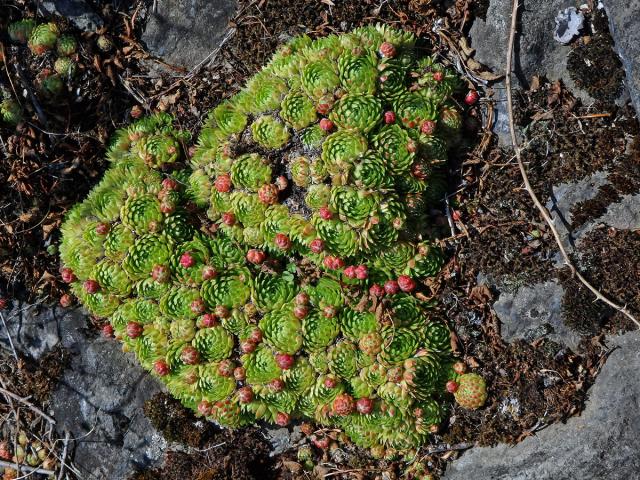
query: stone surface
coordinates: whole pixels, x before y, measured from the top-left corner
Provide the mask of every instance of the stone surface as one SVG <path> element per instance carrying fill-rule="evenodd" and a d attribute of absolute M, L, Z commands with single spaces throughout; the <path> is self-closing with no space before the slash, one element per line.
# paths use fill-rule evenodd
<path fill-rule="evenodd" d="M 492 448 L 474 448 L 452 463 L 444 476 L 444 480 L 466 480 L 470 478 L 489 480 L 627 480 L 639 478 L 640 466 L 640 417 L 637 413 L 640 402 L 640 332 L 633 332 L 609 340 L 610 346 L 615 347 L 592 388 L 583 415 L 569 419 L 566 424 L 554 424 L 526 439 L 516 446 L 502 445 Z"/>
<path fill-rule="evenodd" d="M 517 87 L 528 88 L 533 75 L 544 75 L 551 80 L 562 79 L 565 84 L 588 104 L 593 101 L 589 95 L 577 88 L 571 80 L 567 71 L 567 56 L 571 47 L 558 42 L 553 38 L 556 27 L 555 19 L 559 12 L 576 5 L 573 0 L 525 0 L 520 3 L 518 28 L 514 43 L 514 54 L 512 79 Z M 512 0 L 491 0 L 485 20 L 476 18 L 469 33 L 473 47 L 476 51 L 474 58 L 494 71 L 502 73 L 506 68 L 506 55 L 512 8 Z M 496 119 L 494 130 L 502 144 L 510 145 L 506 112 L 506 98 L 503 82 L 496 85 Z"/>
<path fill-rule="evenodd" d="M 615 43 L 615 48 L 621 58 L 626 74 L 625 83 L 629 91 L 631 99 L 634 104 L 636 111 L 640 111 L 640 0 L 604 0 L 600 3 L 603 4 L 608 16 L 610 25 L 610 31 Z"/>
<path fill-rule="evenodd" d="M 580 336 L 564 325 L 562 317 L 562 298 L 564 294 L 563 288 L 555 280 L 528 286 L 522 286 L 514 293 L 501 293 L 493 307 L 501 322 L 501 333 L 503 338 L 509 342 L 519 338 L 529 342 L 539 338 L 544 337 L 565 345 L 575 350 L 580 340 Z"/>
<path fill-rule="evenodd" d="M 18 305 L 4 317 L 16 349 L 37 359 L 50 348 L 60 344 L 71 352 L 71 362 L 51 397 L 50 407 L 57 422 L 58 433 L 63 439 L 65 430 L 77 441 L 72 442 L 74 462 L 86 479 L 123 479 L 128 477 L 134 467 L 152 464 L 161 458 L 166 445 L 164 439 L 151 425 L 142 412 L 143 403 L 161 389 L 160 384 L 145 372 L 131 354 L 123 354 L 118 342 L 87 334 L 86 317 L 81 310 L 44 309 L 39 314 L 34 307 L 23 307 Z M 5 330 L 0 328 L 0 347 L 10 349 Z"/>
<path fill-rule="evenodd" d="M 570 7 L 558 13 L 555 19 L 556 25 L 554 36 L 555 40 L 563 44 L 569 44 L 573 39 L 579 35 L 584 23 L 584 15 L 574 7 Z"/>
<path fill-rule="evenodd" d="M 50 14 L 55 14 L 66 18 L 78 28 L 85 31 L 94 31 L 104 23 L 102 19 L 85 0 L 45 0 L 39 4 L 44 10 Z"/>
<path fill-rule="evenodd" d="M 228 31 L 228 23 L 235 13 L 237 5 L 236 0 L 160 0 L 157 4 L 157 9 L 155 13 L 151 13 L 142 39 L 151 53 L 170 64 L 190 69 L 210 60 L 210 56 L 220 44 Z"/>

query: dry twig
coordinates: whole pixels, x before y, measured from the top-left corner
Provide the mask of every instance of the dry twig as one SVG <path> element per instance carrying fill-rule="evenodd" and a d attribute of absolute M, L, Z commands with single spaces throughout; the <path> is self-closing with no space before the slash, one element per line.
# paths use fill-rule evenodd
<path fill-rule="evenodd" d="M 54 419 L 42 411 L 42 410 L 35 406 L 27 400 L 9 391 L 4 388 L 0 387 L 0 393 L 25 405 L 31 410 L 45 419 L 52 424 L 55 424 L 56 422 Z"/>
<path fill-rule="evenodd" d="M 518 7 L 519 0 L 513 0 L 513 4 L 507 54 L 506 73 L 505 78 L 510 135 L 516 158 L 525 187 L 534 204 L 549 227 L 565 263 L 571 271 L 572 275 L 576 278 L 595 295 L 596 299 L 603 302 L 624 315 L 632 321 L 640 328 L 640 321 L 633 316 L 626 306 L 620 306 L 605 296 L 596 288 L 587 281 L 574 265 L 562 242 L 559 234 L 548 211 L 538 198 L 531 185 L 522 159 L 521 152 L 516 135 L 513 110 L 511 78 L 513 50 L 516 30 Z"/>

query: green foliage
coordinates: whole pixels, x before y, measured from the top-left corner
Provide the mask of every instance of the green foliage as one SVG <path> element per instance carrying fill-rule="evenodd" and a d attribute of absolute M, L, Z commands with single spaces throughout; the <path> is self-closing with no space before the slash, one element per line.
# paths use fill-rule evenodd
<path fill-rule="evenodd" d="M 175 129 L 170 116 L 161 113 L 139 121 L 117 133 L 107 154 L 112 166 L 86 200 L 71 211 L 62 227 L 61 260 L 76 276 L 72 289 L 91 313 L 110 319 L 117 337 L 137 355 L 142 365 L 159 376 L 178 400 L 224 425 L 236 428 L 259 419 L 281 422 L 289 416 L 308 416 L 318 422 L 343 428 L 359 446 L 408 450 L 425 442 L 431 427 L 444 419 L 445 386 L 453 364 L 449 330 L 424 301 L 424 278 L 438 274 L 444 255 L 431 241 L 424 213 L 431 202 L 432 175 L 459 126 L 459 115 L 449 100 L 456 76 L 430 58 L 424 61 L 413 48 L 414 36 L 382 25 L 313 41 L 303 36 L 282 47 L 268 64 L 241 92 L 217 106 L 209 115 L 187 169 L 182 145 L 189 136 Z M 371 399 L 370 410 L 364 413 L 334 408 L 334 399 L 349 406 L 349 397 Z M 370 294 L 388 280 L 399 280 L 406 292 Z M 421 121 L 441 121 L 446 129 L 423 134 Z M 391 42 L 397 51 L 393 59 L 378 55 L 381 43 Z M 445 87 L 433 79 L 434 71 L 444 72 Z M 97 283 L 98 289 L 87 288 L 87 279 Z"/>

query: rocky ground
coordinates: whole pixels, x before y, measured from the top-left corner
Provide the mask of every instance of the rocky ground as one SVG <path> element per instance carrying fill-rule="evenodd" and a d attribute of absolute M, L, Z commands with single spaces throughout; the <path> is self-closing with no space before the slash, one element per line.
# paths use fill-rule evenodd
<path fill-rule="evenodd" d="M 64 439 L 51 447 L 76 478 L 306 478 L 295 458 L 295 447 L 307 441 L 300 431 L 259 427 L 232 434 L 220 431 L 181 410 L 117 343 L 101 338 L 96 324 L 79 310 L 51 306 L 63 291 L 57 278 L 55 254 L 45 250 L 55 242 L 55 228 L 66 209 L 85 194 L 105 167 L 100 157 L 108 134 L 128 120 L 131 106 L 172 112 L 193 132 L 207 108 L 231 93 L 264 63 L 279 41 L 304 31 L 317 35 L 382 20 L 417 31 L 463 65 L 485 96 L 475 114 L 495 132 L 495 138 L 477 129 L 469 129 L 470 143 L 454 153 L 451 165 L 452 236 L 444 241 L 451 258 L 435 288 L 456 335 L 460 354 L 487 378 L 491 395 L 484 409 L 470 413 L 454 408 L 450 422 L 421 453 L 429 470 L 451 480 L 474 477 L 499 480 L 639 478 L 640 424 L 634 414 L 640 401 L 640 334 L 619 314 L 599 304 L 564 269 L 549 231 L 529 201 L 509 149 L 504 84 L 498 76 L 504 69 L 511 4 L 510 0 L 349 2 L 327 1 L 163 1 L 120 5 L 80 0 L 52 0 L 41 3 L 41 13 L 63 17 L 88 47 L 83 51 L 87 92 L 74 108 L 100 109 L 99 119 L 85 119 L 78 136 L 78 118 L 49 116 L 62 141 L 36 122 L 19 136 L 30 140 L 22 147 L 12 132 L 2 131 L 4 164 L 0 164 L 0 209 L 4 230 L 0 231 L 0 295 L 12 300 L 0 314 L 0 355 L 2 386 L 41 405 L 53 419 L 51 439 Z M 532 184 L 551 212 L 568 250 L 585 275 L 611 297 L 640 313 L 640 131 L 635 112 L 640 106 L 639 1 L 591 1 L 580 11 L 581 3 L 567 0 L 524 0 L 521 5 L 515 49 L 516 119 Z M 404 465 L 375 461 L 341 443 L 330 453 L 317 452 L 315 475 L 319 478 L 397 478 Z M 97 32 L 111 34 L 117 46 L 108 55 L 91 50 Z M 13 18 L 34 4 L 0 1 Z M 29 187 L 56 201 L 29 203 Z M 43 162 L 60 168 L 42 174 Z M 14 202 L 17 190 L 29 208 Z"/>

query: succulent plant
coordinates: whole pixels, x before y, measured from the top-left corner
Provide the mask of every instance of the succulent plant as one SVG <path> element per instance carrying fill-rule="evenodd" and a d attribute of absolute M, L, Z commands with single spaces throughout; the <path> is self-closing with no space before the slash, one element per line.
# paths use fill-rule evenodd
<path fill-rule="evenodd" d="M 56 48 L 57 52 L 60 56 L 67 57 L 73 55 L 76 51 L 78 46 L 77 42 L 73 36 L 65 34 L 60 36 L 57 40 Z"/>
<path fill-rule="evenodd" d="M 21 122 L 23 118 L 23 112 L 22 108 L 15 98 L 13 98 L 9 92 L 5 90 L 0 90 L 0 120 L 4 123 L 10 126 L 14 126 Z"/>
<path fill-rule="evenodd" d="M 449 98 L 457 85 L 455 75 L 431 59 L 420 59 L 411 34 L 380 25 L 312 41 L 303 35 L 277 51 L 270 63 L 235 96 L 221 103 L 209 114 L 188 167 L 182 145 L 189 136 L 177 130 L 166 113 L 144 118 L 117 132 L 106 156 L 112 164 L 101 183 L 65 219 L 60 251 L 65 278 L 86 308 L 95 315 L 109 318 L 114 335 L 187 406 L 225 426 L 236 427 L 261 419 L 284 425 L 298 415 L 343 428 L 356 444 L 381 452 L 411 450 L 427 440 L 431 426 L 444 420 L 447 381 L 459 379 L 453 368 L 449 329 L 425 300 L 423 278 L 438 274 L 444 255 L 431 241 L 421 211 L 433 198 L 426 196 L 435 167 L 432 144 L 438 144 L 445 153 L 457 123 Z M 437 120 L 447 108 L 447 136 L 441 138 L 439 127 L 425 135 L 420 122 Z M 444 72 L 444 78 L 433 84 L 435 72 Z"/>
<path fill-rule="evenodd" d="M 67 57 L 60 57 L 55 61 L 54 66 L 54 70 L 60 75 L 64 78 L 70 78 L 74 76 L 76 72 L 76 63 L 71 59 Z"/>
<path fill-rule="evenodd" d="M 54 48 L 58 38 L 59 31 L 57 26 L 53 23 L 39 24 L 33 28 L 29 37 L 28 44 L 31 51 L 36 55 L 40 55 Z"/>
<path fill-rule="evenodd" d="M 9 37 L 12 42 L 16 43 L 25 44 L 29 39 L 33 31 L 37 24 L 34 19 L 23 19 L 13 23 L 8 26 L 8 31 Z"/>

